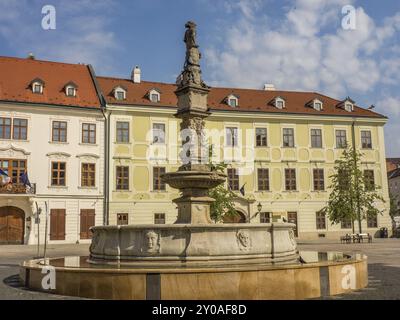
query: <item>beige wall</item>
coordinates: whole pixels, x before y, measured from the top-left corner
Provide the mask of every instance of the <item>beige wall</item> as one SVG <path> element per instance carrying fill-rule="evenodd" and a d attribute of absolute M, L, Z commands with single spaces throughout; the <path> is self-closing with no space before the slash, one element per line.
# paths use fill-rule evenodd
<path fill-rule="evenodd" d="M 326 190 L 330 184 L 329 176 L 334 172 L 334 162 L 341 156 L 341 150 L 335 147 L 335 130 L 340 129 L 347 130 L 347 141 L 351 144 L 352 121 L 356 122 L 355 128 L 356 148 L 361 149 L 360 130 L 371 130 L 373 149 L 363 150 L 362 169 L 374 169 L 375 183 L 383 188 L 379 191 L 387 201 L 388 193 L 383 130 L 384 120 L 344 117 L 308 116 L 269 114 L 248 114 L 240 112 L 214 112 L 206 122 L 206 128 L 212 137 L 211 142 L 215 145 L 214 152 L 224 160 L 232 159 L 230 166 L 244 170 L 239 178 L 241 186 L 245 184 L 246 197 L 240 196 L 236 204 L 237 208 L 251 218 L 251 222 L 258 223 L 260 218 L 256 216 L 258 203 L 263 204 L 263 210 L 282 216 L 287 216 L 287 212 L 297 212 L 299 234 L 301 238 L 314 238 L 323 233 L 328 237 L 350 232 L 327 222 L 327 230 L 316 230 L 316 221 L 315 214 L 326 205 L 329 195 L 328 191 L 313 191 L 312 169 L 317 168 L 324 168 Z M 112 112 L 111 121 L 110 224 L 116 224 L 116 213 L 129 213 L 129 223 L 153 223 L 154 213 L 167 213 L 167 223 L 173 223 L 177 214 L 175 206 L 170 201 L 179 196 L 177 191 L 167 187 L 166 192 L 156 192 L 152 190 L 152 166 L 165 166 L 167 171 L 175 171 L 178 167 L 177 157 L 181 142 L 178 136 L 179 121 L 173 116 L 174 110 L 158 108 L 151 109 L 132 106 L 126 107 L 108 106 Z M 158 156 L 153 156 L 152 161 L 147 160 L 152 147 L 151 127 L 154 122 L 164 123 L 166 127 L 166 144 L 158 148 Z M 116 165 L 125 165 L 130 167 L 130 191 L 124 192 L 115 190 L 115 169 Z M 116 121 L 128 121 L 130 125 L 130 144 L 117 144 L 115 137 L 115 125 Z M 270 191 L 266 192 L 257 191 L 257 177 L 255 173 L 257 168 L 269 168 L 270 180 Z M 290 192 L 284 190 L 284 168 L 296 168 L 297 190 Z M 239 127 L 239 147 L 232 148 L 225 145 L 225 127 Z M 293 128 L 295 133 L 295 148 L 282 148 L 282 128 Z M 255 147 L 254 131 L 255 127 L 265 127 L 267 132 L 268 147 Z M 323 148 L 318 149 L 311 148 L 310 133 L 311 128 L 320 128 L 323 133 Z M 384 215 L 378 217 L 378 226 L 389 226 L 388 203 L 376 203 L 384 211 Z M 376 229 L 366 231 L 374 233 Z"/>

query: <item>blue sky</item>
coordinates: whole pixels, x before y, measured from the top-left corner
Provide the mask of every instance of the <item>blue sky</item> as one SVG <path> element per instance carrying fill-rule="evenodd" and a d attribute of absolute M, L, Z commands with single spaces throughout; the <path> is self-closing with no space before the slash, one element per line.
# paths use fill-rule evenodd
<path fill-rule="evenodd" d="M 97 74 L 129 78 L 132 67 L 140 65 L 144 80 L 173 82 L 182 67 L 184 56 L 183 33 L 186 20 L 195 20 L 198 25 L 198 38 L 203 55 L 202 66 L 205 80 L 209 85 L 260 88 L 265 83 L 274 83 L 278 89 L 317 91 L 341 99 L 349 95 L 361 106 L 375 105 L 377 111 L 389 116 L 389 121 L 385 128 L 387 156 L 400 156 L 400 89 L 400 2 L 396 0 L 373 1 L 341 0 L 191 0 L 80 0 L 0 0 L 0 55 L 25 57 L 31 51 L 40 59 L 94 64 Z M 45 30 L 41 27 L 42 7 L 49 4 L 56 8 L 56 30 Z M 352 5 L 355 9 L 355 30 L 344 30 L 341 26 L 343 15 L 341 11 L 344 5 Z"/>

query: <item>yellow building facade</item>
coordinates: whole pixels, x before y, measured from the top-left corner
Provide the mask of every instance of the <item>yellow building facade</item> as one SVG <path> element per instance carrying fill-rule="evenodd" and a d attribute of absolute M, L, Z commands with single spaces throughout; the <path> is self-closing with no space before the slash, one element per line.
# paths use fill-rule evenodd
<path fill-rule="evenodd" d="M 384 213 L 374 220 L 361 222 L 363 231 L 377 236 L 379 228 L 392 226 L 388 208 L 389 203 L 384 141 L 384 125 L 387 121 L 386 117 L 356 106 L 354 102 L 348 98 L 341 102 L 316 93 L 212 88 L 208 98 L 211 114 L 206 121 L 206 141 L 213 146 L 213 161 L 227 163 L 228 185 L 237 195 L 235 204 L 238 214 L 236 222 L 251 223 L 270 222 L 284 220 L 297 224 L 297 236 L 301 239 L 313 239 L 321 237 L 338 239 L 341 234 L 352 233 L 351 224 L 332 225 L 319 211 L 326 206 L 329 196 L 330 177 L 334 172 L 335 160 L 339 159 L 343 150 L 341 143 L 354 144 L 363 154 L 361 170 L 368 174 L 386 202 L 375 203 Z M 163 184 L 159 176 L 165 172 L 176 171 L 181 164 L 179 154 L 182 149 L 179 120 L 174 116 L 177 111 L 174 85 L 125 79 L 99 78 L 99 82 L 106 100 L 109 125 L 109 214 L 108 218 L 109 224 L 132 224 L 175 223 L 178 211 L 172 200 L 179 197 L 179 192 Z M 315 109 L 313 101 L 321 102 Z M 282 99 L 282 106 L 276 103 Z"/>

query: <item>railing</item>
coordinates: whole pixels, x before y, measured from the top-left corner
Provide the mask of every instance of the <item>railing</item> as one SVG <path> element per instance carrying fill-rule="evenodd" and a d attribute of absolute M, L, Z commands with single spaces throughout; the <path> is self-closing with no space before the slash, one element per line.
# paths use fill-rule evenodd
<path fill-rule="evenodd" d="M 25 184 L 19 183 L 13 183 L 4 186 L 0 186 L 0 194 L 36 194 L 36 184 L 32 184 L 32 186 L 30 187 L 23 185 Z"/>

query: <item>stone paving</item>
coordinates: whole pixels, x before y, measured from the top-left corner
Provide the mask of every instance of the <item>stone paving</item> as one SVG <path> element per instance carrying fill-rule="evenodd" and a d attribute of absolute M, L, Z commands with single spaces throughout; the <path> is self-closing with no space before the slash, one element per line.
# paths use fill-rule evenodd
<path fill-rule="evenodd" d="M 348 244 L 341 244 L 334 241 L 322 240 L 318 241 L 299 241 L 299 250 L 335 251 L 364 253 L 368 256 L 369 268 L 369 286 L 362 290 L 346 295 L 331 297 L 328 299 L 353 300 L 378 299 L 400 299 L 400 239 L 374 239 L 374 243 Z M 37 248 L 34 246 L 0 246 L 0 300 L 8 299 L 13 300 L 47 300 L 76 299 L 78 298 L 65 297 L 30 291 L 21 288 L 18 282 L 19 265 L 23 260 L 27 260 L 36 256 Z M 48 248 L 48 257 L 59 257 L 66 256 L 87 255 L 88 251 L 89 245 L 77 245 L 50 245 Z"/>

